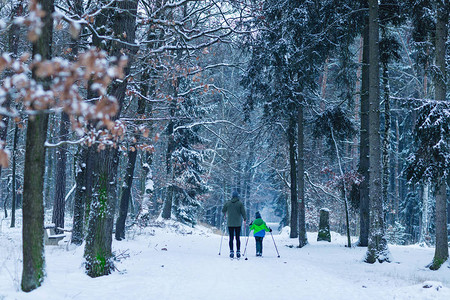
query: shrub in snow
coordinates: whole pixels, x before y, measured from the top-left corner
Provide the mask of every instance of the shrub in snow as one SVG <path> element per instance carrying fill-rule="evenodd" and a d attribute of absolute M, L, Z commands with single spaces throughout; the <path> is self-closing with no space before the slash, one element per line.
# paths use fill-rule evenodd
<path fill-rule="evenodd" d="M 402 245 L 406 244 L 407 238 L 406 229 L 403 225 L 396 221 L 393 227 L 391 224 L 387 229 L 386 232 L 386 237 L 388 242 L 392 244 L 401 245 Z"/>

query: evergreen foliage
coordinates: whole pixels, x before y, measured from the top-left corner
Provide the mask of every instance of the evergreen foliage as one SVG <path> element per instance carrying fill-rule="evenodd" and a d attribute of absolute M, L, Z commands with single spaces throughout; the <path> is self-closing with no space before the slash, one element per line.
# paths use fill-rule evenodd
<path fill-rule="evenodd" d="M 326 110 L 315 119 L 314 123 L 313 132 L 314 138 L 325 137 L 328 148 L 327 152 L 331 155 L 336 155 L 335 141 L 339 146 L 344 140 L 352 138 L 356 131 L 355 127 L 351 119 L 347 117 L 343 109 L 339 106 L 334 108 Z"/>
<path fill-rule="evenodd" d="M 179 102 L 175 117 L 182 117 L 175 123 L 174 142 L 175 148 L 171 156 L 173 166 L 174 178 L 173 186 L 174 190 L 173 199 L 173 209 L 176 218 L 182 222 L 195 225 L 202 205 L 200 201 L 201 196 L 210 190 L 210 189 L 203 179 L 206 170 L 203 165 L 205 160 L 205 155 L 203 143 L 206 141 L 199 135 L 200 127 L 183 126 L 190 121 L 199 120 L 204 116 L 207 111 L 205 107 L 200 105 L 198 98 L 192 97 L 185 97 Z"/>
<path fill-rule="evenodd" d="M 416 146 L 415 151 L 408 159 L 408 166 L 406 170 L 407 179 L 416 182 L 424 182 L 429 181 L 436 182 L 436 179 L 446 181 L 449 175 L 448 171 L 450 166 L 450 150 L 449 146 L 450 132 L 450 112 L 448 103 L 439 101 L 439 102 L 431 101 L 420 107 L 415 129 Z"/>
<path fill-rule="evenodd" d="M 406 228 L 401 223 L 396 221 L 394 225 L 395 226 L 389 225 L 386 231 L 386 237 L 388 242 L 392 244 L 399 245 L 405 245 L 405 244 L 407 240 Z"/>

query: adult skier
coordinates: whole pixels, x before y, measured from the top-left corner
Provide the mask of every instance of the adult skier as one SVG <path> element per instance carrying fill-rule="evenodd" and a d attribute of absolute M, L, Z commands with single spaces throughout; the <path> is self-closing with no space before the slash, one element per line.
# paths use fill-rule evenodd
<path fill-rule="evenodd" d="M 237 191 L 233 191 L 231 200 L 228 200 L 224 205 L 222 211 L 227 219 L 227 224 L 229 232 L 229 238 L 230 258 L 234 258 L 234 252 L 233 243 L 234 237 L 236 240 L 236 257 L 240 259 L 240 236 L 242 220 L 243 218 L 245 227 L 246 215 L 245 209 L 243 203 L 239 200 L 239 196 Z"/>

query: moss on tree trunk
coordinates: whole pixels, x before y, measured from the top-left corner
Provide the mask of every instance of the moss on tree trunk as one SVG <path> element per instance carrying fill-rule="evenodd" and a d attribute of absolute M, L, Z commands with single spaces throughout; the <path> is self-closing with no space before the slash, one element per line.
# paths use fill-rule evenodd
<path fill-rule="evenodd" d="M 45 274 L 44 268 L 45 264 L 43 236 L 44 236 L 44 218 L 43 195 L 45 160 L 45 151 L 44 144 L 46 139 L 48 123 L 48 115 L 43 113 L 39 113 L 29 117 L 26 138 L 23 201 L 23 227 L 22 231 L 23 245 L 23 267 L 21 287 L 23 291 L 28 292 L 34 290 L 42 284 Z M 42 18 L 43 26 L 41 34 L 33 45 L 33 56 L 38 55 L 45 59 L 51 59 L 51 50 L 53 27 L 53 20 L 52 15 L 54 8 L 54 0 L 37 0 L 45 14 Z M 50 78 L 41 79 L 35 77 L 35 72 L 33 69 L 33 78 L 42 83 L 44 89 L 49 89 L 49 84 Z"/>

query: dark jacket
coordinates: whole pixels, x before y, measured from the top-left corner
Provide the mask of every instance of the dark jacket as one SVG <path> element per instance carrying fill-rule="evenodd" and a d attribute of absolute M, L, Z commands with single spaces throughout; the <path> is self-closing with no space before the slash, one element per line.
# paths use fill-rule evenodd
<path fill-rule="evenodd" d="M 242 222 L 242 217 L 246 222 L 246 214 L 244 206 L 242 202 L 236 197 L 235 197 L 225 203 L 223 207 L 222 212 L 227 214 L 227 226 L 230 227 L 240 227 Z"/>

